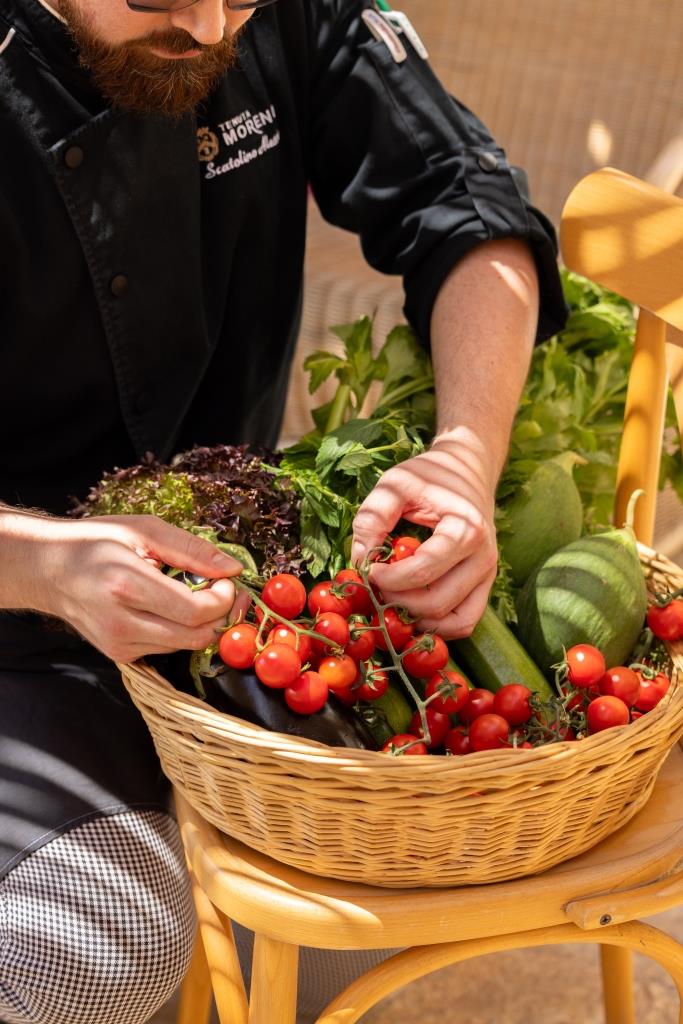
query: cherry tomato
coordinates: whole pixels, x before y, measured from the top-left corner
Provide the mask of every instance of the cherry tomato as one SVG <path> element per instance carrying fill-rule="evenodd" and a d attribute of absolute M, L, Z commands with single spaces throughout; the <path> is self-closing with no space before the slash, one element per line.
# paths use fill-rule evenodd
<path fill-rule="evenodd" d="M 654 679 L 648 679 L 640 673 L 637 673 L 640 682 L 638 695 L 634 703 L 634 707 L 639 711 L 644 713 L 653 709 L 661 700 L 668 691 L 670 684 L 670 679 L 662 673 L 658 673 Z"/>
<path fill-rule="evenodd" d="M 640 689 L 640 679 L 636 672 L 625 666 L 619 666 L 608 670 L 599 682 L 599 693 L 604 696 L 613 696 L 619 698 L 629 707 L 634 705 L 638 697 Z"/>
<path fill-rule="evenodd" d="M 345 618 L 335 612 L 325 612 L 317 619 L 312 627 L 313 631 L 320 634 L 328 639 L 329 644 L 312 637 L 312 643 L 313 651 L 319 655 L 323 656 L 331 653 L 331 647 L 335 645 L 343 649 L 349 641 L 350 635 L 349 624 Z"/>
<path fill-rule="evenodd" d="M 650 605 L 647 612 L 647 624 L 656 637 L 665 641 L 673 642 L 683 637 L 683 599 L 677 597 L 666 606 Z"/>
<path fill-rule="evenodd" d="M 457 726 L 448 732 L 444 741 L 444 746 L 447 752 L 453 755 L 461 756 L 472 752 L 468 731 L 463 726 Z"/>
<path fill-rule="evenodd" d="M 424 743 L 416 743 L 417 737 L 406 733 L 395 735 L 388 740 L 383 747 L 381 751 L 389 753 L 393 756 L 424 755 L 428 753 L 427 748 Z M 408 744 L 414 744 L 413 746 L 407 747 Z"/>
<path fill-rule="evenodd" d="M 376 633 L 369 628 L 369 624 L 365 619 L 358 617 L 353 617 L 349 620 L 350 634 L 350 639 L 345 648 L 346 652 L 350 656 L 357 662 L 366 661 L 370 659 L 376 648 Z"/>
<path fill-rule="evenodd" d="M 298 676 L 293 683 L 284 690 L 284 697 L 287 704 L 293 711 L 303 715 L 310 715 L 320 710 L 326 702 L 328 697 L 328 687 L 319 674 L 313 671 L 306 671 Z"/>
<path fill-rule="evenodd" d="M 353 612 L 365 616 L 371 615 L 374 608 L 371 598 L 358 572 L 353 569 L 343 569 L 335 575 L 335 584 L 345 584 L 343 588 L 343 596 L 351 599 Z"/>
<path fill-rule="evenodd" d="M 344 689 L 352 685 L 357 675 L 358 669 L 356 663 L 348 655 L 323 657 L 318 666 L 318 672 L 331 690 Z"/>
<path fill-rule="evenodd" d="M 395 649 L 400 652 L 412 638 L 414 631 L 414 624 L 404 622 L 394 608 L 387 608 L 384 613 L 385 624 L 388 634 Z M 387 650 L 386 640 L 382 631 L 378 630 L 375 634 L 377 646 L 383 650 Z M 374 613 L 370 623 L 374 627 L 379 625 L 378 613 Z"/>
<path fill-rule="evenodd" d="M 272 688 L 284 688 L 292 684 L 301 673 L 301 658 L 294 648 L 285 644 L 272 644 L 265 647 L 262 651 L 258 653 L 254 661 L 254 671 L 263 684 Z"/>
<path fill-rule="evenodd" d="M 578 688 L 587 687 L 598 684 L 606 670 L 606 664 L 602 654 L 594 645 L 580 644 L 574 646 L 567 651 L 566 660 L 568 667 L 568 678 L 572 685 Z"/>
<path fill-rule="evenodd" d="M 624 701 L 615 696 L 608 695 L 595 698 L 589 705 L 587 711 L 587 722 L 590 733 L 595 733 L 614 727 L 627 724 L 630 719 L 630 711 Z"/>
<path fill-rule="evenodd" d="M 450 671 L 439 671 L 429 679 L 425 691 L 425 697 L 429 698 L 438 692 L 439 696 L 429 703 L 429 707 L 444 714 L 450 715 L 455 714 L 466 704 L 469 696 L 469 688 L 466 680 L 458 672 Z"/>
<path fill-rule="evenodd" d="M 434 710 L 429 706 L 425 712 L 430 735 L 429 749 L 434 749 L 440 747 L 451 728 L 450 718 L 446 715 Z M 424 732 L 422 726 L 421 717 L 418 710 L 412 717 L 408 727 L 414 735 L 420 738 L 424 738 Z"/>
<path fill-rule="evenodd" d="M 431 634 L 420 634 L 403 650 L 403 666 L 409 674 L 419 679 L 427 678 L 445 667 L 449 656 L 448 648 L 441 637 Z"/>
<path fill-rule="evenodd" d="M 270 630 L 266 642 L 267 644 L 276 643 L 282 643 L 292 647 L 298 652 L 301 659 L 302 664 L 309 662 L 312 654 L 312 645 L 311 638 L 306 635 L 297 632 L 293 629 L 284 625 L 277 625 Z"/>
<path fill-rule="evenodd" d="M 356 704 L 358 699 L 355 691 L 352 686 L 347 686 L 349 687 L 338 688 L 332 691 L 334 697 L 341 701 L 341 702 L 347 706 L 352 706 Z"/>
<path fill-rule="evenodd" d="M 357 699 L 368 701 L 376 700 L 385 694 L 389 685 L 389 680 L 388 673 L 381 669 L 374 669 L 371 665 L 367 680 L 353 687 L 353 692 Z"/>
<path fill-rule="evenodd" d="M 224 663 L 234 668 L 242 669 L 249 668 L 253 663 L 257 652 L 256 643 L 258 632 L 254 626 L 246 623 L 238 623 L 222 633 L 219 641 L 218 652 Z"/>
<path fill-rule="evenodd" d="M 306 604 L 306 592 L 303 583 L 296 577 L 287 573 L 275 575 L 266 582 L 262 591 L 262 599 L 267 606 L 275 612 L 285 618 L 293 619 L 300 615 Z"/>
<path fill-rule="evenodd" d="M 550 730 L 558 735 L 558 741 L 572 741 L 576 739 L 576 736 L 573 730 L 565 723 L 558 723 L 554 721 L 547 726 Z"/>
<path fill-rule="evenodd" d="M 334 585 L 330 579 L 315 584 L 308 596 L 308 607 L 311 614 L 314 618 L 321 614 L 333 612 L 347 618 L 353 612 L 353 602 L 350 596 L 338 596 L 331 591 Z"/>
<path fill-rule="evenodd" d="M 459 713 L 459 717 L 463 722 L 472 723 L 478 717 L 484 714 L 493 713 L 494 695 L 490 691 L 480 688 L 475 688 L 469 691 L 468 700 L 466 704 L 462 707 Z"/>
<path fill-rule="evenodd" d="M 508 721 L 498 714 L 487 713 L 477 717 L 471 724 L 469 734 L 470 743 L 473 751 L 480 751 L 499 748 L 508 745 L 509 727 Z"/>
<path fill-rule="evenodd" d="M 532 695 L 532 691 L 527 687 L 521 684 L 511 683 L 501 687 L 494 695 L 493 708 L 494 713 L 502 717 L 511 725 L 520 725 L 528 721 L 532 714 L 532 710 L 529 704 L 529 699 Z"/>
<path fill-rule="evenodd" d="M 402 536 L 393 539 L 391 543 L 392 549 L 392 554 L 388 561 L 392 563 L 400 561 L 415 554 L 416 550 L 420 547 L 421 543 L 418 539 L 410 536 Z"/>

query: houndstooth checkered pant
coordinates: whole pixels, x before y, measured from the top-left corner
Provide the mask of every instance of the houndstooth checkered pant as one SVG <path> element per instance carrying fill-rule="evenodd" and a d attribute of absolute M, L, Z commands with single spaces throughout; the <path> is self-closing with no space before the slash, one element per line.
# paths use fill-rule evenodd
<path fill-rule="evenodd" d="M 5 1024 L 144 1024 L 169 997 L 188 967 L 196 924 L 176 821 L 160 811 L 128 811 L 87 821 L 34 851 L 0 881 L 0 1020 Z M 326 1004 L 355 977 L 386 957 L 391 951 L 324 951 L 301 949 L 298 1023 L 312 1023 Z M 248 987 L 254 934 L 236 925 L 235 936 Z"/>

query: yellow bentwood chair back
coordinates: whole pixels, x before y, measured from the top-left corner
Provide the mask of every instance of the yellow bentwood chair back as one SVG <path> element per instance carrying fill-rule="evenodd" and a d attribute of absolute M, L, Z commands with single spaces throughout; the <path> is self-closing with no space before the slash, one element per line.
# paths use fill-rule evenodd
<path fill-rule="evenodd" d="M 295 1024 L 298 948 L 303 945 L 327 949 L 400 948 L 404 950 L 356 980 L 324 1010 L 317 1024 L 354 1024 L 377 1002 L 402 986 L 441 967 L 495 951 L 560 943 L 598 943 L 601 948 L 606 1024 L 635 1024 L 630 955 L 634 949 L 660 963 L 671 975 L 683 997 L 683 947 L 662 932 L 637 920 L 683 902 L 683 752 L 676 746 L 666 761 L 648 803 L 628 824 L 584 854 L 533 877 L 508 882 L 456 888 L 396 890 L 325 879 L 279 863 L 218 832 L 177 793 L 178 816 L 194 888 L 201 938 L 183 988 L 178 1024 L 205 1024 L 212 988 L 221 1024 Z M 683 201 L 619 172 L 605 168 L 584 178 L 572 191 L 562 217 L 561 236 L 564 259 L 570 267 L 632 300 L 641 307 L 621 456 L 616 516 L 622 520 L 626 496 L 639 485 L 647 491 L 635 524 L 640 540 L 649 542 L 652 526 L 667 374 L 664 350 L 666 328 L 683 331 Z M 231 918 L 256 932 L 250 997 L 246 995 L 232 937 Z M 683 578 L 671 564 L 671 577 L 679 587 Z"/>

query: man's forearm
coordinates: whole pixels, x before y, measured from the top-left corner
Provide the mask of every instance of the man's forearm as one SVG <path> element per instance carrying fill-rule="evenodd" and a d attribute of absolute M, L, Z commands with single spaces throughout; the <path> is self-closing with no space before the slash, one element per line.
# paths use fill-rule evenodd
<path fill-rule="evenodd" d="M 535 336 L 538 316 L 538 283 L 533 258 L 526 244 L 520 241 L 508 239 L 486 242 L 474 249 L 456 265 L 439 292 L 432 317 L 432 348 L 437 394 L 437 434 L 434 445 L 446 447 L 453 444 L 470 449 L 487 467 L 494 487 L 506 459 L 511 428 L 527 373 Z"/>
<path fill-rule="evenodd" d="M 41 592 L 45 583 L 41 569 L 41 543 L 50 525 L 50 517 L 37 511 L 14 508 L 0 502 L 0 550 L 2 569 L 0 580 L 0 609 L 30 609 L 45 610 Z"/>

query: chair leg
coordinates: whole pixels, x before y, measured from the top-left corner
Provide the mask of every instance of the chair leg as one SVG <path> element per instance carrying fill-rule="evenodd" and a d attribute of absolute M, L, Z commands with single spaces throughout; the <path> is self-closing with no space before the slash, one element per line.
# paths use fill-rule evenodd
<path fill-rule="evenodd" d="M 299 947 L 278 941 L 256 933 L 254 945 L 250 999 L 249 1024 L 296 1024 L 297 982 Z"/>
<path fill-rule="evenodd" d="M 198 927 L 195 939 L 193 953 L 190 965 L 181 985 L 179 1006 L 175 1024 L 208 1024 L 212 1000 L 211 980 L 200 931 Z"/>
<path fill-rule="evenodd" d="M 629 949 L 605 944 L 600 947 L 605 1015 L 605 1024 L 635 1024 L 635 1009 L 633 991 L 632 953 Z"/>
<path fill-rule="evenodd" d="M 248 1006 L 241 969 L 232 931 L 230 920 L 212 904 L 208 897 L 192 876 L 193 894 L 203 945 L 210 974 L 212 987 L 220 1024 L 248 1024 Z"/>

